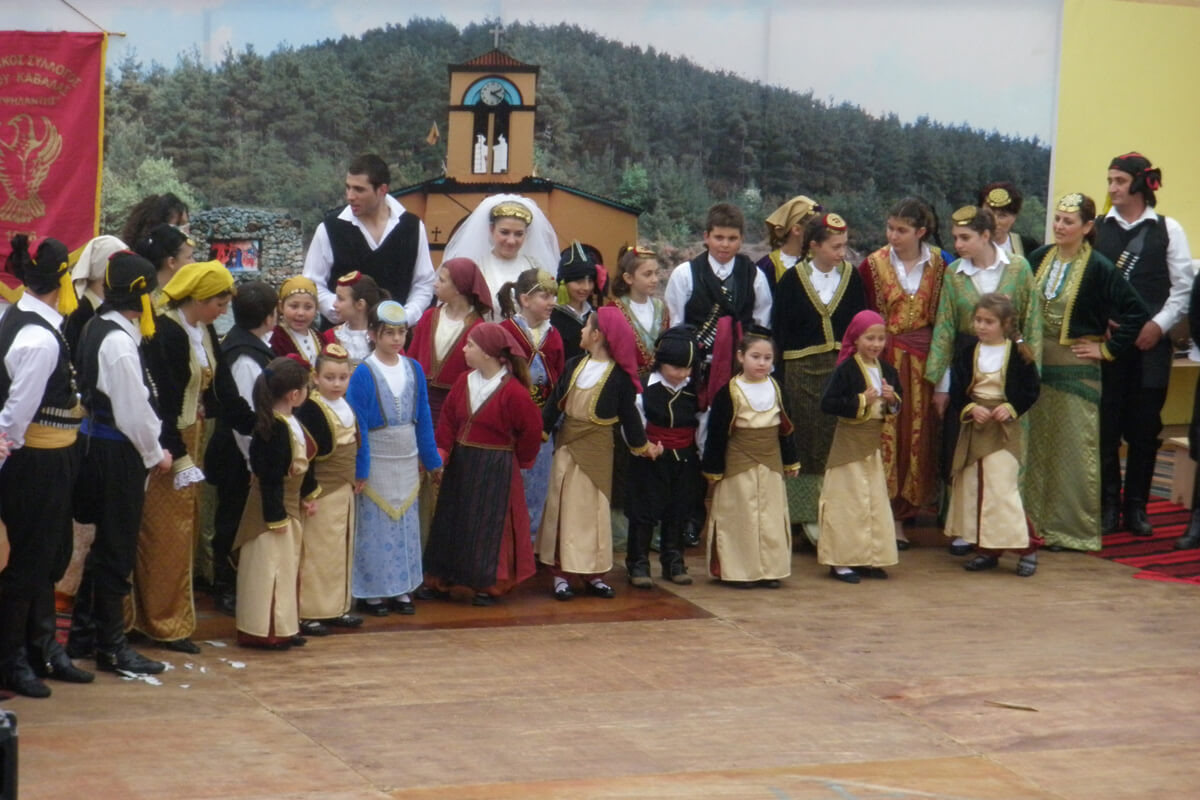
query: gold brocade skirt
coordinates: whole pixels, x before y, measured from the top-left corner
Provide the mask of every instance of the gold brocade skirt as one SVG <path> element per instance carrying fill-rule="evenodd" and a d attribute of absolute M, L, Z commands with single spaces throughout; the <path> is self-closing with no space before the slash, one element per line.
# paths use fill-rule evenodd
<path fill-rule="evenodd" d="M 1015 420 L 1004 423 L 989 422 L 981 426 L 971 422 L 962 422 L 954 459 L 953 487 L 945 527 L 945 536 L 959 537 L 988 549 L 1023 549 L 1029 546 L 1028 530 L 1019 487 L 1021 424 Z M 997 403 L 983 403 L 994 407 Z"/>
<path fill-rule="evenodd" d="M 545 508 L 540 525 L 535 549 L 540 562 L 558 566 L 564 572 L 587 575 L 604 573 L 612 568 L 613 556 L 610 501 L 603 476 L 611 480 L 613 441 L 611 428 L 581 421 L 568 417 L 559 433 L 560 443 L 554 454 Z"/>
<path fill-rule="evenodd" d="M 310 517 L 302 517 L 302 552 L 300 560 L 300 585 L 299 612 L 302 619 L 328 619 L 347 613 L 351 606 L 351 567 L 353 559 L 353 536 L 355 528 L 355 498 L 352 482 L 342 482 L 330 490 L 322 483 L 322 493 L 317 502 L 317 513 Z"/>
<path fill-rule="evenodd" d="M 858 566 L 882 567 L 896 564 L 898 560 L 894 525 L 883 460 L 879 445 L 883 421 L 875 420 L 853 425 L 840 420 L 828 461 L 820 503 L 820 534 L 818 542 L 818 562 L 824 565 L 853 567 Z"/>
<path fill-rule="evenodd" d="M 302 524 L 295 518 L 290 516 L 285 527 L 262 533 L 241 546 L 238 557 L 236 625 L 238 631 L 257 637 L 274 640 L 291 636 L 299 633 L 299 619 L 296 581 L 302 545 Z"/>
<path fill-rule="evenodd" d="M 714 486 L 707 526 L 707 561 L 710 575 L 724 580 L 740 582 L 786 578 L 790 575 L 792 543 L 786 491 L 783 480 L 777 426 L 760 429 L 734 429 L 728 444 L 724 477 Z"/>
<path fill-rule="evenodd" d="M 134 568 L 127 626 L 139 630 L 154 640 L 169 641 L 190 636 L 195 628 L 195 611 L 193 595 L 193 563 L 197 530 L 200 485 L 193 484 L 180 490 L 174 489 L 174 474 L 151 474 L 147 486 L 146 497 Z M 203 422 L 198 422 L 180 431 L 188 453 L 196 464 L 203 463 Z"/>

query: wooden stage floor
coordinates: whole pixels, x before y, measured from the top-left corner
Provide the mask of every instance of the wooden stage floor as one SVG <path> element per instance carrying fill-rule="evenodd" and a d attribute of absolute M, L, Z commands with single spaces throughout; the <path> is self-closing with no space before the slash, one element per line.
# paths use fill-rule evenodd
<path fill-rule="evenodd" d="M 286 653 L 251 652 L 232 645 L 230 620 L 207 612 L 202 622 L 203 653 L 197 657 L 165 656 L 174 666 L 157 685 L 100 674 L 93 685 L 54 684 L 52 699 L 3 701 L 20 716 L 20 800 L 69 799 L 412 800 L 418 798 L 722 798 L 778 800 L 937 798 L 942 800 L 1199 797 L 1200 588 L 1131 578 L 1132 569 L 1083 554 L 1045 553 L 1035 578 L 1016 578 L 1010 556 L 992 573 L 968 574 L 926 528 L 889 580 L 846 585 L 830 580 L 809 551 L 795 554 L 792 577 L 778 590 L 732 590 L 703 579 L 698 550 L 690 562 L 697 584 L 639 592 L 620 583 L 616 600 L 581 598 L 562 604 L 532 590 L 491 609 L 432 602 L 419 605 L 416 617 L 369 619 L 364 632 L 310 640 L 307 647 Z"/>

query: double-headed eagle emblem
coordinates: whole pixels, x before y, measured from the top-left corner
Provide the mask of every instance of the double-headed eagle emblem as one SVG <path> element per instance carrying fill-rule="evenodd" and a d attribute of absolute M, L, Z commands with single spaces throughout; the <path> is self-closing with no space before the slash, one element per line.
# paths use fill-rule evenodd
<path fill-rule="evenodd" d="M 0 126 L 0 186 L 3 190 L 3 201 L 0 205 L 0 220 L 15 223 L 26 223 L 44 216 L 47 210 L 38 192 L 51 167 L 62 151 L 62 138 L 51 120 L 44 116 L 40 117 L 41 135 L 37 134 L 38 122 L 28 114 L 19 114 Z"/>

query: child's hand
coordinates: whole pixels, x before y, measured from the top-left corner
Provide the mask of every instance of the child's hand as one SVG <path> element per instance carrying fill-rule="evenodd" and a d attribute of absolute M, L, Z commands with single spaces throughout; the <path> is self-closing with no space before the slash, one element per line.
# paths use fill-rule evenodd
<path fill-rule="evenodd" d="M 944 416 L 949 404 L 949 392 L 934 392 L 933 397 L 933 404 L 939 418 L 945 417 Z"/>
<path fill-rule="evenodd" d="M 722 478 L 709 474 L 705 474 L 704 476 L 708 483 L 710 487 L 714 486 Z"/>
<path fill-rule="evenodd" d="M 652 460 L 656 460 L 663 453 L 664 449 L 661 443 L 656 442 L 654 443 L 649 443 L 647 451 L 645 451 L 644 455 Z"/>
<path fill-rule="evenodd" d="M 301 504 L 302 508 L 307 516 L 312 517 L 317 513 L 317 500 L 311 501 L 302 501 Z"/>
<path fill-rule="evenodd" d="M 799 467 L 791 467 L 785 469 L 784 472 L 785 477 L 792 478 L 796 478 L 800 473 Z"/>
<path fill-rule="evenodd" d="M 442 480 L 444 468 L 439 467 L 439 468 L 429 471 L 430 478 L 434 486 L 440 487 Z"/>
<path fill-rule="evenodd" d="M 11 454 L 11 440 L 4 434 L 0 432 L 0 459 L 5 459 Z"/>
<path fill-rule="evenodd" d="M 881 396 L 880 391 L 872 386 L 864 392 L 864 397 L 868 405 Z"/>
<path fill-rule="evenodd" d="M 367 482 L 366 479 L 356 479 L 354 483 L 354 494 L 361 494 L 363 491 Z"/>
<path fill-rule="evenodd" d="M 983 424 L 992 419 L 992 411 L 983 406 L 977 405 L 971 410 L 971 415 L 974 422 L 978 424 Z"/>
<path fill-rule="evenodd" d="M 1003 406 L 999 406 L 992 410 L 992 418 L 998 422 L 1003 423 L 1012 420 L 1013 418 L 1007 407 Z"/>
<path fill-rule="evenodd" d="M 441 461 L 443 465 L 448 462 L 449 454 L 447 451 L 439 447 L 437 450 Z"/>
<path fill-rule="evenodd" d="M 883 380 L 881 395 L 888 403 L 893 403 L 896 401 L 897 397 L 893 387 L 887 382 Z"/>

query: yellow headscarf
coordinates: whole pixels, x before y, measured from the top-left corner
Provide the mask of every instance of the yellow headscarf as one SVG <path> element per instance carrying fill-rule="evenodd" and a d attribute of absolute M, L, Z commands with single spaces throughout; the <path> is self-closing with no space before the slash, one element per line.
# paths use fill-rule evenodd
<path fill-rule="evenodd" d="M 303 276 L 294 276 L 284 281 L 279 292 L 279 298 L 280 306 L 291 295 L 299 293 L 306 293 L 311 295 L 316 300 L 318 292 L 315 282 L 308 278 Z"/>
<path fill-rule="evenodd" d="M 162 289 L 163 297 L 178 302 L 188 298 L 200 301 L 206 300 L 231 290 L 234 284 L 234 277 L 219 260 L 187 264 L 175 273 Z"/>
<path fill-rule="evenodd" d="M 779 207 L 765 219 L 772 248 L 780 247 L 786 240 L 793 226 L 805 224 L 821 210 L 820 206 L 815 200 L 802 195 L 794 197 Z"/>

